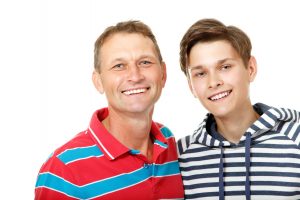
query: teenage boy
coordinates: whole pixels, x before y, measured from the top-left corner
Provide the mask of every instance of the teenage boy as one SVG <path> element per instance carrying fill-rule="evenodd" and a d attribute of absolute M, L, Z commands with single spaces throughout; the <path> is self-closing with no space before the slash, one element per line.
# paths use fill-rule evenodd
<path fill-rule="evenodd" d="M 251 54 L 251 43 L 249 38 L 242 30 L 233 26 L 226 26 L 221 22 L 214 19 L 202 19 L 191 26 L 185 34 L 180 43 L 180 59 L 181 69 L 186 75 L 190 89 L 193 94 L 209 112 L 204 120 L 192 135 L 183 138 L 178 141 L 179 159 L 181 172 L 183 179 L 186 199 L 265 199 L 300 199 L 300 126 L 299 121 L 300 113 L 294 110 L 276 108 L 260 103 L 253 105 L 250 100 L 249 89 L 250 84 L 255 78 L 257 71 L 256 59 Z"/>
<path fill-rule="evenodd" d="M 95 112 L 91 119 L 88 129 L 80 133 L 64 145 L 56 150 L 41 168 L 36 184 L 35 195 L 35 200 L 84 199 L 104 200 L 113 199 L 143 199 L 147 200 L 183 198 L 183 186 L 178 163 L 175 139 L 169 129 L 151 120 L 155 102 L 159 99 L 166 80 L 166 67 L 155 38 L 149 27 L 140 21 L 126 21 L 107 28 L 95 42 L 93 82 L 97 90 L 101 93 L 105 93 L 109 108 L 103 108 Z"/>

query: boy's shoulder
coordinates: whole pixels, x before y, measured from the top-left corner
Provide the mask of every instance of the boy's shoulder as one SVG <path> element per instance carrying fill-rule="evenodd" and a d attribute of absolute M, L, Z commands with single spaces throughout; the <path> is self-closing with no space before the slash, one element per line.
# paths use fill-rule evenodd
<path fill-rule="evenodd" d="M 284 135 L 295 144 L 300 148 L 300 122 L 299 120 L 297 121 L 281 121 L 278 126 L 277 129 L 277 131 Z"/>
<path fill-rule="evenodd" d="M 213 116 L 209 113 L 207 113 L 202 122 L 198 125 L 197 129 L 195 129 L 193 133 L 184 137 L 180 138 L 177 142 L 177 146 L 179 155 L 182 155 L 191 145 L 192 144 L 196 142 L 201 135 L 202 134 L 207 135 L 206 128 L 208 122 L 208 118 Z"/>
<path fill-rule="evenodd" d="M 177 146 L 179 155 L 182 155 L 189 147 L 191 143 L 192 137 L 192 135 L 187 135 L 187 136 L 180 138 L 177 142 Z"/>

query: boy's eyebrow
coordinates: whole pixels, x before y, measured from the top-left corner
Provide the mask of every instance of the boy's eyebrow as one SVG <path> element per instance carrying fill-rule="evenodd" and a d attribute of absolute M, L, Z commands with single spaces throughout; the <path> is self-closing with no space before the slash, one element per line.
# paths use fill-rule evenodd
<path fill-rule="evenodd" d="M 221 59 L 216 62 L 216 64 L 222 64 L 228 61 L 233 61 L 236 59 L 232 58 L 223 58 L 225 59 Z M 205 68 L 201 65 L 197 65 L 195 66 L 188 66 L 188 70 L 191 70 L 201 69 Z"/>
<path fill-rule="evenodd" d="M 188 70 L 192 70 L 201 69 L 204 67 L 201 65 L 197 65 L 195 66 L 188 66 Z"/>
<path fill-rule="evenodd" d="M 226 62 L 227 61 L 233 61 L 236 59 L 232 58 L 224 58 L 226 59 L 222 59 L 216 62 L 219 64 L 222 64 Z"/>

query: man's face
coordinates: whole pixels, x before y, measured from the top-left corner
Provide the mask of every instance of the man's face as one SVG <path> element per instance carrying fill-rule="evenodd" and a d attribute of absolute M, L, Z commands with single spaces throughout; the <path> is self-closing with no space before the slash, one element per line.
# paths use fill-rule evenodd
<path fill-rule="evenodd" d="M 241 111 L 246 106 L 251 105 L 249 94 L 249 88 L 250 82 L 254 80 L 256 73 L 256 63 L 253 57 L 249 60 L 249 64 L 246 68 L 241 58 L 232 46 L 227 41 L 221 40 L 220 41 L 199 43 L 192 47 L 189 58 L 189 65 L 188 69 L 189 77 L 189 85 L 191 90 L 195 97 L 197 97 L 206 109 L 217 117 L 224 117 Z"/>
<path fill-rule="evenodd" d="M 153 43 L 150 39 L 140 34 L 132 33 L 116 33 L 108 38 L 103 45 L 100 52 L 101 64 L 100 74 L 94 72 L 94 84 L 96 79 L 96 87 L 101 93 L 105 93 L 107 98 L 109 107 L 117 112 L 136 113 L 152 112 L 155 102 L 159 99 L 166 80 L 166 73 L 165 64 L 160 62 Z"/>

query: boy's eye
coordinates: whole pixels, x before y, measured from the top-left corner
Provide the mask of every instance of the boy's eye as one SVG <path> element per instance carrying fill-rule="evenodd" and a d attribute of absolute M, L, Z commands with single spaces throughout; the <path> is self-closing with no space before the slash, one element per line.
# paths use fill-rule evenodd
<path fill-rule="evenodd" d="M 191 77 L 197 78 L 201 78 L 205 77 L 205 72 L 192 72 L 191 75 Z"/>
<path fill-rule="evenodd" d="M 192 73 L 194 77 L 201 77 L 205 76 L 205 72 L 199 71 L 198 72 L 196 71 Z"/>
<path fill-rule="evenodd" d="M 206 74 L 203 72 L 199 72 L 195 75 L 200 76 L 204 76 Z"/>
<path fill-rule="evenodd" d="M 226 70 L 230 68 L 232 66 L 227 64 L 226 65 L 222 65 L 221 68 L 221 70 Z"/>

